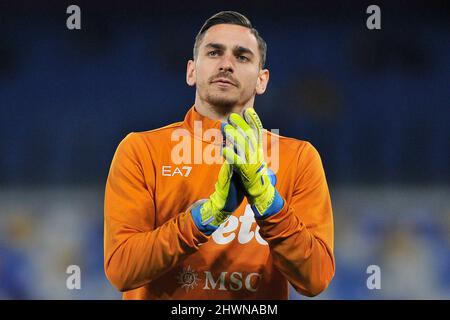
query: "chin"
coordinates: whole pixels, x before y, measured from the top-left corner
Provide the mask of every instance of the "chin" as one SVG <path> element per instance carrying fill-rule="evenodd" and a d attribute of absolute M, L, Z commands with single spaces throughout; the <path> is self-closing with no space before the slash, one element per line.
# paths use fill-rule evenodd
<path fill-rule="evenodd" d="M 238 99 L 235 99 L 231 98 L 225 94 L 217 94 L 215 95 L 209 95 L 206 100 L 209 104 L 221 109 L 226 112 L 228 110 L 232 110 L 238 102 Z"/>

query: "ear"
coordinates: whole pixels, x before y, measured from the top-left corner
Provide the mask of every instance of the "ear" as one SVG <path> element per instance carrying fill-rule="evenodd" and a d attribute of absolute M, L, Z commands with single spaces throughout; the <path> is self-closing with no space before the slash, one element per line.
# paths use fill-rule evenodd
<path fill-rule="evenodd" d="M 259 95 L 263 94 L 265 91 L 268 84 L 269 78 L 269 70 L 267 69 L 261 69 L 257 80 L 256 89 L 256 93 Z"/>
<path fill-rule="evenodd" d="M 187 64 L 186 81 L 189 86 L 194 86 L 196 83 L 195 64 L 196 63 L 192 60 L 189 60 Z"/>

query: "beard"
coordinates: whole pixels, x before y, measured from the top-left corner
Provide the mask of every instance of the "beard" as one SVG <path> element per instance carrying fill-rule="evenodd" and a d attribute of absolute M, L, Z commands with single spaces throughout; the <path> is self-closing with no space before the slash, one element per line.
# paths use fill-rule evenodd
<path fill-rule="evenodd" d="M 197 88 L 201 99 L 214 109 L 214 111 L 223 116 L 228 114 L 234 111 L 240 102 L 242 93 L 241 90 L 241 85 L 239 81 L 233 77 L 233 75 L 228 72 L 221 72 L 216 75 L 212 76 L 201 86 Z M 221 89 L 212 84 L 213 81 L 220 77 L 228 79 L 235 84 L 234 88 L 225 89 Z"/>
<path fill-rule="evenodd" d="M 204 100 L 216 110 L 219 114 L 224 115 L 228 114 L 233 111 L 239 101 L 239 97 L 234 97 L 224 92 L 222 93 L 207 92 Z"/>

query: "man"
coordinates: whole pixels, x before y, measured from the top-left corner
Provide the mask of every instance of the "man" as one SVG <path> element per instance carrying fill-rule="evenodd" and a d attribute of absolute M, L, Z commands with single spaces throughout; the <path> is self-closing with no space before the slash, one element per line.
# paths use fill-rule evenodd
<path fill-rule="evenodd" d="M 188 111 L 184 121 L 151 131 L 129 134 L 119 145 L 111 165 L 105 192 L 105 272 L 112 284 L 123 292 L 123 299 L 289 299 L 289 283 L 301 294 L 314 297 L 327 287 L 334 274 L 332 209 L 327 185 L 319 154 L 310 143 L 280 136 L 265 131 L 253 107 L 256 94 L 264 94 L 269 78 L 269 71 L 265 68 L 266 44 L 247 18 L 237 12 L 219 12 L 206 21 L 196 38 L 194 49 L 194 59 L 187 63 L 187 84 L 196 87 L 195 105 Z M 271 153 L 271 161 L 266 161 Z"/>

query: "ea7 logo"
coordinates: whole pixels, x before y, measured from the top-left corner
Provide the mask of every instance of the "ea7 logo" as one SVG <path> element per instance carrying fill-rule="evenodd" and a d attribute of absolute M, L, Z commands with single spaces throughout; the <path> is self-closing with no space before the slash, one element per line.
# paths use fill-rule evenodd
<path fill-rule="evenodd" d="M 190 166 L 185 166 L 181 167 L 181 168 L 177 166 L 163 165 L 162 168 L 162 176 L 166 176 L 170 177 L 172 176 L 179 175 L 184 177 L 188 177 L 192 169 L 192 167 Z"/>
<path fill-rule="evenodd" d="M 219 276 L 215 280 L 213 274 L 209 271 L 204 271 L 205 275 L 205 284 L 203 288 L 205 290 L 216 290 L 229 291 L 227 290 L 237 291 L 241 290 L 243 287 L 247 290 L 255 293 L 258 289 L 259 285 L 262 275 L 258 273 L 250 273 L 246 274 L 241 272 L 234 272 L 230 274 L 227 272 L 221 272 Z"/>

